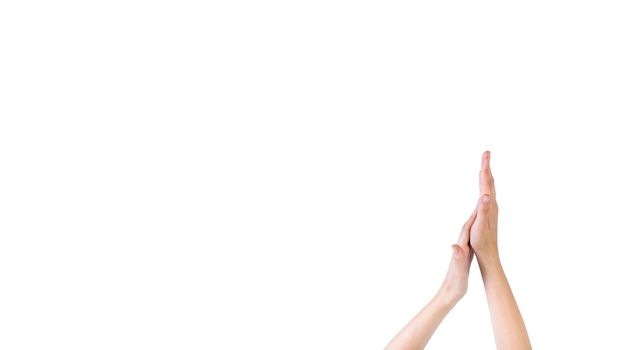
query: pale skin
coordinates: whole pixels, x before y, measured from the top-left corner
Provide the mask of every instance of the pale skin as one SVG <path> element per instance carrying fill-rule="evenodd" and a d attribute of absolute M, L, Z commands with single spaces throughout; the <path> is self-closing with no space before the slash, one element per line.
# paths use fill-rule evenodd
<path fill-rule="evenodd" d="M 432 335 L 445 317 L 466 293 L 470 266 L 474 255 L 477 257 L 487 298 L 497 350 L 530 350 L 531 346 L 525 325 L 505 274 L 500 260 L 497 242 L 497 229 L 498 209 L 494 181 L 490 167 L 490 152 L 483 153 L 479 179 L 480 196 L 476 208 L 462 228 L 457 244 L 452 245 L 452 255 L 445 280 L 434 297 L 391 341 L 384 350 L 417 350 L 424 349 Z"/>

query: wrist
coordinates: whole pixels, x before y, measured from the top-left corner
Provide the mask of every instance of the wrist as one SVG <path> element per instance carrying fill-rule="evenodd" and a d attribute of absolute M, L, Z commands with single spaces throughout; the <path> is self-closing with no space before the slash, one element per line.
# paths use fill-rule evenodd
<path fill-rule="evenodd" d="M 485 266 L 485 267 L 500 266 L 501 264 L 499 253 L 497 248 L 493 249 L 491 249 L 484 252 L 476 252 L 476 255 L 478 263 L 480 267 Z"/>
<path fill-rule="evenodd" d="M 500 260 L 499 253 L 494 253 L 496 254 L 485 255 L 477 257 L 478 263 L 484 284 L 485 288 L 490 281 L 497 281 L 500 277 L 504 275 L 503 268 Z"/>
<path fill-rule="evenodd" d="M 453 307 L 457 302 L 461 300 L 466 293 L 457 290 L 446 283 L 443 283 L 436 295 L 435 298 L 442 302 L 444 304 Z"/>

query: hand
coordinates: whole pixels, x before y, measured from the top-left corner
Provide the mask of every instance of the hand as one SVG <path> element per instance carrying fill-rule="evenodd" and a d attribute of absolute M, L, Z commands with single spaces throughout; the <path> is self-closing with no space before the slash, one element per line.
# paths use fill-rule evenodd
<path fill-rule="evenodd" d="M 449 267 L 442 289 L 451 300 L 459 300 L 465 295 L 468 287 L 468 278 L 471 264 L 473 257 L 473 251 L 469 244 L 470 232 L 477 216 L 477 210 L 475 210 L 463 226 L 457 244 L 452 245 L 452 256 Z"/>
<path fill-rule="evenodd" d="M 497 231 L 498 211 L 494 182 L 490 167 L 490 151 L 485 151 L 482 157 L 481 168 L 479 175 L 480 198 L 478 203 L 477 212 L 477 216 L 471 230 L 470 243 L 480 261 L 492 258 L 498 258 Z"/>
<path fill-rule="evenodd" d="M 511 350 L 531 350 L 530 342 L 526 328 L 519 309 L 500 261 L 497 242 L 497 230 L 498 210 L 494 182 L 490 168 L 490 152 L 484 152 L 482 159 L 481 168 L 479 179 L 480 197 L 478 204 L 476 219 L 471 229 L 470 243 L 476 255 L 481 272 L 490 312 L 497 349 Z"/>
<path fill-rule="evenodd" d="M 463 296 L 466 294 L 470 267 L 473 257 L 473 251 L 469 245 L 470 232 L 478 214 L 476 209 L 464 225 L 458 240 L 458 244 L 452 245 L 453 252 L 448 271 L 444 282 L 438 293 L 389 343 L 384 350 L 420 350 L 424 349 L 430 338 L 443 319 Z"/>

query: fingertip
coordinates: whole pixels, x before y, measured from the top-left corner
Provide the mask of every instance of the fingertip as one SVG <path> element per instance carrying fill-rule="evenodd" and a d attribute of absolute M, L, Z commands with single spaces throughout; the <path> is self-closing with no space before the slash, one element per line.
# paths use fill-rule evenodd
<path fill-rule="evenodd" d="M 486 150 L 482 155 L 482 159 L 481 168 L 484 169 L 488 168 L 490 159 L 490 155 L 491 155 L 490 151 Z"/>

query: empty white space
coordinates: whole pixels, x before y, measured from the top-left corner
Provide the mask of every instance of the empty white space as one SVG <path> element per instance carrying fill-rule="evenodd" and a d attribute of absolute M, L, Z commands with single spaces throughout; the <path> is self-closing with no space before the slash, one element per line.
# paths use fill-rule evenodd
<path fill-rule="evenodd" d="M 442 281 L 458 231 L 476 203 L 479 159 L 482 151 L 491 150 L 500 207 L 499 240 L 502 260 L 536 349 L 620 349 L 621 229 L 622 5 L 617 1 L 133 1 L 6 1 L 0 2 L 0 349 L 380 349 L 434 294 Z M 454 309 L 431 340 L 428 349 L 494 349 L 494 342 L 479 272 L 474 263 L 468 295 Z"/>

